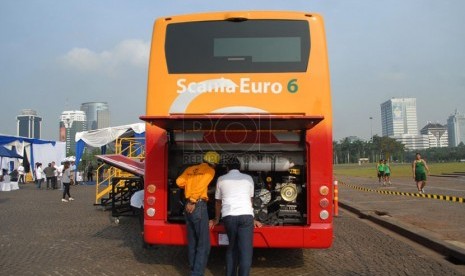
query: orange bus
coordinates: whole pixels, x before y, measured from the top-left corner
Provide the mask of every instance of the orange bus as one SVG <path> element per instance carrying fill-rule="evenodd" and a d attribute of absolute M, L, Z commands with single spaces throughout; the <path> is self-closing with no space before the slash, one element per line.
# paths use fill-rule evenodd
<path fill-rule="evenodd" d="M 201 162 L 203 153 L 213 150 L 220 153 L 223 162 L 234 157 L 241 161 L 241 171 L 253 176 L 255 187 L 254 208 L 255 218 L 265 225 L 254 230 L 254 247 L 325 248 L 331 246 L 333 238 L 332 159 L 332 116 L 327 51 L 323 19 L 320 15 L 311 13 L 267 11 L 237 11 L 185 15 L 159 18 L 154 25 L 149 68 L 146 114 L 140 118 L 146 122 L 145 194 L 144 240 L 149 244 L 171 244 L 182 245 L 187 243 L 182 192 L 174 182 L 187 166 Z M 220 224 L 211 231 L 212 246 L 225 244 L 225 228 Z M 209 211 L 213 218 L 215 181 L 209 187 Z M 219 166 L 215 175 L 221 175 L 226 172 Z"/>

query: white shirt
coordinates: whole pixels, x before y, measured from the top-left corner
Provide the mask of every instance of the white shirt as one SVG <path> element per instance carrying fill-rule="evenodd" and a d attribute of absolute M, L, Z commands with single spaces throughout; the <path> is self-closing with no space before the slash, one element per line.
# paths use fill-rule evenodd
<path fill-rule="evenodd" d="M 144 204 L 144 190 L 140 190 L 136 192 L 131 196 L 130 203 L 130 205 L 136 208 L 142 208 Z"/>
<path fill-rule="evenodd" d="M 64 165 L 59 165 L 61 166 L 57 166 L 55 167 L 56 169 L 57 176 L 60 177 L 62 176 L 63 168 L 64 170 Z"/>
<path fill-rule="evenodd" d="M 37 167 L 36 170 L 36 179 L 40 180 L 41 179 L 43 178 L 43 171 L 41 167 Z"/>
<path fill-rule="evenodd" d="M 17 170 L 19 175 L 24 175 L 25 173 L 25 168 L 21 165 L 19 166 L 18 166 Z"/>
<path fill-rule="evenodd" d="M 254 183 L 252 177 L 237 170 L 233 169 L 226 174 L 218 178 L 215 195 L 215 199 L 222 200 L 222 210 L 221 208 L 222 217 L 230 216 L 249 215 L 253 215 L 253 209 L 251 199 L 254 195 Z"/>
<path fill-rule="evenodd" d="M 54 172 L 54 176 L 57 177 L 59 174 L 57 165 L 55 163 L 54 168 L 55 168 Z"/>

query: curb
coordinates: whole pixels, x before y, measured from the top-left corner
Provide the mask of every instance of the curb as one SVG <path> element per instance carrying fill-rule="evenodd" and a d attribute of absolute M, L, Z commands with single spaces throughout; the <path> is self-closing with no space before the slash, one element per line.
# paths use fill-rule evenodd
<path fill-rule="evenodd" d="M 379 189 L 368 188 L 360 186 L 344 183 L 346 182 L 340 182 L 341 184 L 351 188 L 354 189 L 367 192 L 375 192 L 380 194 L 391 195 L 398 195 L 402 196 L 419 197 L 424 198 L 441 200 L 453 202 L 463 203 L 465 202 L 465 198 L 461 197 L 444 195 L 429 194 L 425 194 L 410 192 L 404 192 L 394 191 Z"/>
<path fill-rule="evenodd" d="M 444 256 L 448 259 L 454 262 L 458 262 L 465 265 L 465 248 L 462 248 L 443 240 L 437 235 L 426 230 L 415 227 L 412 225 L 401 222 L 391 217 L 384 217 L 377 214 L 371 210 L 364 210 L 355 204 L 342 201 L 339 201 L 340 207 L 359 216 L 360 218 L 367 219 L 379 225 L 397 233 L 430 249 L 431 249 Z"/>

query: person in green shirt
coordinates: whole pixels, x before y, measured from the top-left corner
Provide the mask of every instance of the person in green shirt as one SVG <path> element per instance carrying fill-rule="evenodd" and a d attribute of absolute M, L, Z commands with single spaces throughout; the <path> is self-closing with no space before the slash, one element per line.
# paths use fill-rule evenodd
<path fill-rule="evenodd" d="M 379 183 L 381 183 L 381 179 L 384 179 L 384 164 L 382 158 L 378 163 L 376 168 L 377 170 L 377 174 L 379 181 Z"/>
<path fill-rule="evenodd" d="M 385 185 L 387 183 L 389 185 L 391 185 L 390 177 L 391 173 L 391 169 L 389 164 L 387 160 L 384 160 L 384 181 L 383 185 Z"/>
<path fill-rule="evenodd" d="M 425 192 L 424 188 L 426 184 L 427 176 L 427 172 L 429 175 L 429 169 L 424 159 L 422 159 L 420 153 L 416 153 L 416 158 L 413 162 L 412 165 L 412 169 L 413 177 L 416 183 L 419 193 L 424 194 Z"/>

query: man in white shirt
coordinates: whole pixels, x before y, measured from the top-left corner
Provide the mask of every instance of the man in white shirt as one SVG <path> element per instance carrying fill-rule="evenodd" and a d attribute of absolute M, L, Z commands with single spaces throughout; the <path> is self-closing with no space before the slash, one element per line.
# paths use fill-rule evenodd
<path fill-rule="evenodd" d="M 24 184 L 25 182 L 25 169 L 22 163 L 19 163 L 19 165 L 17 169 L 18 173 L 18 183 L 20 184 Z"/>
<path fill-rule="evenodd" d="M 227 234 L 229 242 L 226 254 L 226 275 L 249 275 L 252 262 L 253 250 L 253 231 L 254 227 L 262 227 L 261 223 L 254 220 L 252 202 L 254 194 L 254 183 L 252 177 L 239 171 L 240 167 L 240 162 L 235 158 L 229 161 L 228 168 L 230 172 L 218 178 L 215 196 L 215 219 L 210 222 L 210 229 L 219 223 L 221 214 Z"/>
<path fill-rule="evenodd" d="M 36 164 L 35 176 L 36 178 L 36 187 L 39 189 L 41 189 L 41 185 L 43 181 L 43 175 L 42 164 L 38 162 Z"/>

